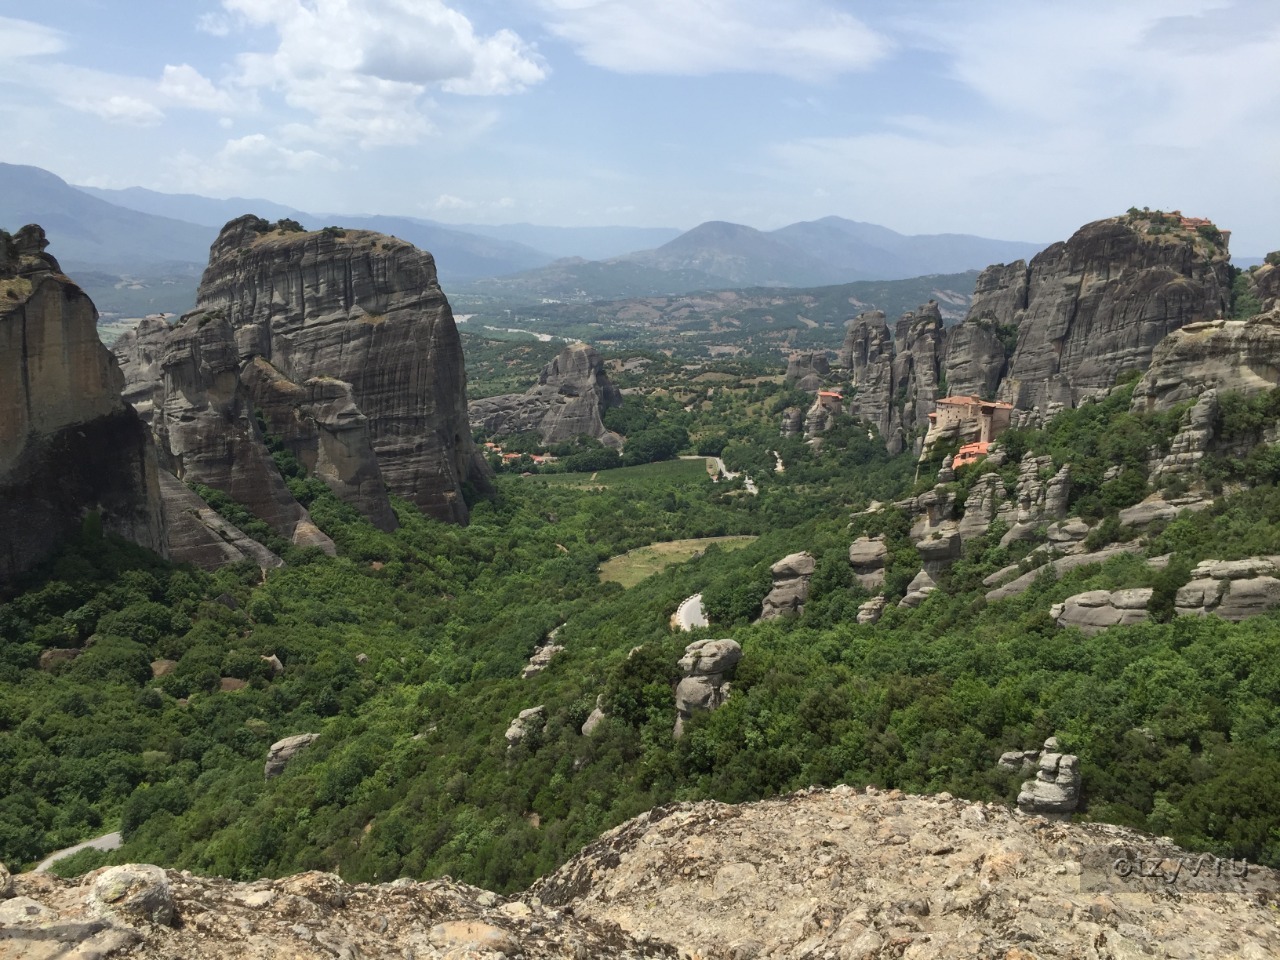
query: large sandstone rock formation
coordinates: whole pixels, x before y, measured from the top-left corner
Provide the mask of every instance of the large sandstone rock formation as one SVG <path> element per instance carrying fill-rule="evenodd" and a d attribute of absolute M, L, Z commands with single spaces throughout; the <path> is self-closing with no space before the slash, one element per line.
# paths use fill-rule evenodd
<path fill-rule="evenodd" d="M 806 552 L 799 552 L 783 558 L 771 567 L 773 586 L 762 602 L 762 610 L 759 620 L 769 620 L 783 617 L 800 615 L 809 592 L 809 581 L 816 569 L 815 557 Z"/>
<path fill-rule="evenodd" d="M 1081 784 L 1078 756 L 1061 752 L 1056 738 L 1051 737 L 1044 743 L 1044 748 L 1038 759 L 1035 777 L 1023 783 L 1017 801 L 1019 811 L 1025 814 L 1045 816 L 1057 819 L 1066 819 L 1075 811 L 1080 798 Z"/>
<path fill-rule="evenodd" d="M 538 383 L 525 393 L 486 398 L 474 401 L 470 407 L 471 425 L 494 437 L 530 431 L 539 433 L 545 445 L 569 442 L 584 434 L 613 447 L 621 446 L 621 438 L 604 427 L 603 415 L 608 408 L 622 404 L 621 394 L 609 381 L 601 358 L 595 349 L 584 344 L 567 345 L 541 372 Z"/>
<path fill-rule="evenodd" d="M 1087 634 L 1093 635 L 1113 626 L 1134 624 L 1146 621 L 1148 605 L 1153 594 L 1152 588 L 1131 588 L 1113 591 L 1097 590 L 1074 595 L 1051 608 L 1050 615 L 1060 627 L 1074 627 Z"/>
<path fill-rule="evenodd" d="M 1004 268 L 1003 287 L 993 282 L 972 309 L 969 317 L 1018 328 L 1017 342 L 999 390 L 1000 397 L 1022 409 L 1045 408 L 1052 400 L 1069 407 L 1109 389 L 1123 371 L 1147 369 L 1154 348 L 1164 337 L 1187 324 L 1223 316 L 1229 302 L 1230 280 L 1226 248 L 1193 232 L 1174 227 L 1170 232 L 1142 217 L 1126 216 L 1097 221 L 1084 226 L 1067 241 L 1048 246 L 1020 271 L 1017 264 Z"/>
<path fill-rule="evenodd" d="M 1205 560 L 1192 570 L 1190 581 L 1178 590 L 1175 600 L 1177 614 L 1202 616 L 1212 614 L 1227 620 L 1238 621 L 1280 608 L 1280 557 L 1254 557 L 1237 561 Z"/>
<path fill-rule="evenodd" d="M 0 230 L 0 584 L 49 556 L 93 512 L 100 516 L 103 528 L 163 554 L 166 548 L 157 469 L 144 424 L 122 398 L 123 378 L 110 353 L 101 345 L 96 332 L 97 311 L 87 295 L 62 273 L 57 261 L 44 251 L 48 243 L 41 228 L 31 224 L 12 236 Z"/>
<path fill-rule="evenodd" d="M 330 229 L 304 233 L 248 215 L 226 224 L 216 241 L 198 293 L 197 309 L 224 314 L 234 331 L 241 363 L 261 356 L 283 377 L 299 385 L 320 376 L 349 384 L 352 400 L 364 417 L 381 474 L 389 489 L 440 519 L 465 522 L 468 513 L 461 486 L 470 479 L 482 479 L 484 467 L 470 440 L 461 344 L 447 299 L 439 287 L 433 258 L 404 241 L 368 231 Z"/>
<path fill-rule="evenodd" d="M 226 493 L 242 504 L 280 535 L 299 545 L 314 545 L 333 553 L 333 542 L 318 530 L 289 491 L 266 446 L 255 418 L 252 397 L 241 376 L 232 327 L 222 316 L 199 312 L 191 314 L 167 335 L 161 365 L 163 376 L 160 400 L 152 412 L 152 426 L 163 465 L 183 482 L 203 484 Z"/>
<path fill-rule="evenodd" d="M 1038 957 L 1234 956 L 1262 960 L 1280 953 L 1280 922 L 1273 909 L 1280 880 L 1268 869 L 1205 857 L 1196 873 L 1197 857 L 1162 840 L 1110 825 L 1060 823 L 1018 814 L 1000 805 L 964 802 L 944 794 L 933 798 L 836 787 L 740 806 L 712 802 L 676 804 L 642 815 L 606 834 L 528 892 L 544 904 L 572 908 L 577 919 L 615 923 L 633 935 L 648 934 L 700 957 L 965 958 L 1028 960 Z"/>
<path fill-rule="evenodd" d="M 938 397 L 940 364 L 943 348 L 943 323 L 938 305 L 931 300 L 916 311 L 903 314 L 890 334 L 883 312 L 875 311 L 861 314 L 850 323 L 841 352 L 841 361 L 850 374 L 853 388 L 850 410 L 853 415 L 875 426 L 892 454 L 902 452 L 912 436 L 924 427 Z"/>

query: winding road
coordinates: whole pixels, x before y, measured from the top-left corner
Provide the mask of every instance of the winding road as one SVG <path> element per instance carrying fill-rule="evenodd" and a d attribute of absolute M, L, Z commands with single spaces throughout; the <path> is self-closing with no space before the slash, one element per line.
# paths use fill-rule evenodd
<path fill-rule="evenodd" d="M 673 617 L 673 622 L 679 629 L 687 632 L 697 627 L 705 627 L 709 625 L 702 603 L 702 594 L 696 594 L 682 601 Z"/>
<path fill-rule="evenodd" d="M 118 849 L 122 844 L 122 838 L 120 832 L 112 832 L 102 836 L 88 840 L 50 854 L 34 868 L 33 872 L 38 873 L 46 872 L 56 861 L 72 855 L 84 849 L 91 848 L 104 851 L 110 851 Z"/>

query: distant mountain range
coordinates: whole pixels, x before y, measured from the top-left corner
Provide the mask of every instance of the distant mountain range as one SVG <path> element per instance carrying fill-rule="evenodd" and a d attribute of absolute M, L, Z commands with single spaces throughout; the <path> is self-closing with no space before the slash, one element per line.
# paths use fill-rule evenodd
<path fill-rule="evenodd" d="M 681 294 L 701 290 L 759 287 L 804 287 L 962 272 L 1031 256 L 1040 245 L 957 234 L 906 236 L 881 226 L 832 217 L 766 231 L 723 221 L 710 221 L 683 233 L 671 228 L 450 225 L 413 217 L 310 213 L 264 199 L 216 199 L 190 194 L 166 194 L 138 187 L 116 190 L 72 186 L 53 174 L 32 166 L 0 164 L 0 226 L 11 230 L 31 221 L 46 227 L 52 251 L 70 269 L 134 277 L 190 276 L 202 267 L 219 228 L 229 220 L 249 212 L 271 219 L 290 217 L 311 228 L 333 225 L 390 233 L 434 254 L 444 288 L 513 298 L 594 299 Z"/>

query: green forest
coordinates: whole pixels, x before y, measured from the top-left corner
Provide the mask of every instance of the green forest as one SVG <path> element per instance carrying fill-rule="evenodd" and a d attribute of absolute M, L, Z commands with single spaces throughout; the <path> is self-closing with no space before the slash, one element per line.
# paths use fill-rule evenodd
<path fill-rule="evenodd" d="M 918 470 L 911 454 L 891 458 L 864 425 L 838 426 L 817 446 L 778 437 L 778 415 L 798 398 L 776 379 L 730 364 L 712 386 L 655 389 L 615 413 L 614 426 L 678 438 L 678 455 L 718 455 L 756 480 L 757 496 L 741 480 L 711 482 L 703 461 L 674 459 L 607 470 L 498 475 L 495 498 L 475 500 L 469 527 L 447 526 L 398 501 L 399 530 L 383 534 L 289 463 L 290 484 L 340 549 L 337 558 L 295 549 L 281 570 L 234 567 L 210 574 L 176 566 L 104 534 L 91 514 L 78 538 L 4 597 L 0 616 L 0 859 L 16 869 L 62 847 L 118 827 L 126 843 L 116 853 L 84 852 L 58 865 L 68 875 L 108 862 L 148 862 L 243 880 L 323 868 L 354 882 L 450 876 L 502 892 L 520 889 L 622 820 L 676 799 L 753 800 L 812 785 L 865 784 L 1012 803 L 1022 778 L 996 769 L 1002 751 L 1035 747 L 1052 734 L 1082 759 L 1082 819 L 1129 825 L 1216 854 L 1280 867 L 1280 629 L 1274 615 L 1241 622 L 1173 616 L 1172 597 L 1198 560 L 1270 554 L 1280 539 L 1280 460 L 1258 439 L 1280 408 L 1279 396 L 1225 400 L 1221 433 L 1252 453 L 1208 462 L 1204 481 L 1220 494 L 1212 508 L 1167 522 L 1140 552 L 1039 580 L 1021 596 L 987 602 L 982 578 L 1024 557 L 1029 543 L 1000 547 L 1001 525 L 974 542 L 917 609 L 894 607 L 920 564 L 900 509 L 864 512 L 871 501 L 890 502 L 932 487 L 942 452 Z M 1096 522 L 1095 545 L 1128 538 L 1117 512 L 1143 498 L 1150 451 L 1167 449 L 1181 411 L 1150 417 L 1129 413 L 1130 386 L 1036 428 L 1009 433 L 1002 477 L 1011 491 L 1022 452 L 1074 465 L 1070 512 Z M 744 649 L 728 703 L 694 718 L 674 741 L 673 685 L 685 644 L 702 637 L 733 637 Z M 1053 622 L 1050 605 L 1087 589 L 1150 586 L 1166 601 L 1147 622 L 1088 636 Z M 647 543 L 754 534 L 731 550 L 713 546 L 626 589 L 598 577 L 601 562 Z M 818 561 L 802 616 L 755 624 L 775 560 L 803 549 Z M 874 626 L 855 622 L 867 596 L 848 565 L 849 543 L 864 532 L 887 535 L 889 610 Z M 269 745 L 299 732 L 320 735 L 274 780 L 262 771 Z M 679 602 L 701 591 L 713 626 L 682 634 L 668 623 Z M 520 743 L 509 747 L 503 732 L 521 709 L 542 705 L 546 710 Z M 528 657 L 552 632 L 563 649 L 543 672 L 521 678 Z M 962 503 L 983 465 L 960 470 L 952 487 Z M 73 660 L 40 663 L 48 649 L 82 649 Z M 580 728 L 598 702 L 606 717 L 588 736 Z M 1161 570 L 1143 560 L 1169 555 Z"/>

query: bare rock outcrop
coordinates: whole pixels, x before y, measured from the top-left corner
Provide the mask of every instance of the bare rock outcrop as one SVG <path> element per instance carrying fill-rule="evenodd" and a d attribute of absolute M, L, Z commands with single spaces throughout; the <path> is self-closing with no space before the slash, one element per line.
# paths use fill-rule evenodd
<path fill-rule="evenodd" d="M 1164 337 L 1186 325 L 1222 316 L 1229 304 L 1230 278 L 1226 246 L 1179 226 L 1169 228 L 1140 214 L 1100 220 L 1082 227 L 1068 241 L 1052 244 L 1027 264 L 1025 280 L 1010 274 L 1011 292 L 1000 311 L 991 310 L 994 323 L 1017 325 L 1018 337 L 999 396 L 1021 409 L 1044 408 L 1051 400 L 1073 407 L 1086 397 L 1099 395 L 1113 386 L 1118 375 L 1127 370 L 1147 370 L 1155 347 Z"/>
<path fill-rule="evenodd" d="M 545 722 L 546 712 L 544 704 L 520 711 L 510 723 L 504 735 L 509 750 L 515 747 L 526 739 L 532 731 L 541 729 Z"/>
<path fill-rule="evenodd" d="M 781 617 L 800 615 L 809 592 L 809 581 L 816 568 L 816 562 L 813 556 L 806 552 L 799 552 L 783 558 L 771 567 L 773 585 L 769 593 L 764 599 L 759 620 L 769 620 Z"/>
<path fill-rule="evenodd" d="M 467 480 L 487 487 L 485 467 L 473 448 L 468 420 L 461 344 L 447 299 L 439 286 L 432 256 L 401 240 L 368 231 L 332 229 L 308 232 L 247 215 L 227 223 L 213 244 L 196 305 L 208 315 L 223 315 L 234 331 L 237 359 L 243 363 L 259 356 L 295 385 L 321 376 L 349 384 L 353 403 L 364 418 L 380 472 L 389 489 L 439 519 L 464 523 L 469 514 L 461 490 Z"/>
<path fill-rule="evenodd" d="M 815 394 L 821 389 L 831 373 L 830 363 L 826 351 L 812 351 L 790 355 L 784 379 L 789 383 L 795 384 L 798 388 L 808 393 Z"/>
<path fill-rule="evenodd" d="M 1157 412 L 1167 410 L 1181 402 L 1202 398 L 1208 390 L 1239 392 L 1248 395 L 1267 391 L 1280 384 L 1280 309 L 1245 320 L 1218 319 L 1186 325 L 1171 333 L 1154 347 L 1150 367 L 1134 389 L 1132 406 L 1135 411 Z"/>
<path fill-rule="evenodd" d="M 1268 612 L 1280 606 L 1280 558 L 1255 557 L 1237 561 L 1205 560 L 1192 570 L 1190 581 L 1178 590 L 1175 600 L 1175 611 L 1181 615 L 1202 616 L 1212 614 L 1227 620 L 1238 621 Z"/>
<path fill-rule="evenodd" d="M 338 498 L 353 505 L 378 528 L 389 532 L 398 526 L 372 441 L 368 418 L 358 409 L 350 383 L 329 377 L 313 377 L 300 384 L 292 382 L 260 356 L 245 364 L 241 376 L 269 428 L 307 471 L 322 479 Z"/>
<path fill-rule="evenodd" d="M 96 332 L 97 311 L 88 296 L 64 274 L 55 258 L 45 252 L 47 241 L 42 228 L 31 224 L 12 236 L 0 230 L 0 584 L 44 559 L 93 512 L 100 518 L 102 528 L 160 553 L 167 551 L 156 461 L 143 423 L 122 398 L 124 379 L 110 352 L 101 345 Z"/>
<path fill-rule="evenodd" d="M 436 960 L 506 956 L 542 960 L 573 960 L 584 957 L 617 957 L 626 960 L 677 956 L 676 947 L 660 940 L 635 938 L 614 926 L 574 917 L 571 911 L 546 907 L 533 900 L 510 899 L 448 879 L 420 883 L 405 879 L 382 885 L 348 884 L 333 874 L 311 872 L 280 879 L 244 883 L 131 864 L 88 875 L 84 882 L 63 880 L 48 874 L 25 874 L 15 878 L 17 897 L 0 903 L 0 955 L 17 960 L 85 960 L 127 956 L 141 960 L 223 960 L 227 957 L 255 960 L 397 957 Z"/>
<path fill-rule="evenodd" d="M 1051 608 L 1050 615 L 1060 627 L 1074 627 L 1087 634 L 1097 634 L 1110 627 L 1144 622 L 1147 618 L 1147 608 L 1153 593 L 1151 588 L 1132 588 L 1113 591 L 1097 590 L 1074 595 Z"/>
<path fill-rule="evenodd" d="M 856 623 L 870 625 L 879 622 L 887 606 L 888 600 L 883 596 L 876 596 L 860 605 L 856 618 Z"/>
<path fill-rule="evenodd" d="M 676 719 L 673 734 L 677 740 L 682 736 L 685 723 L 695 711 L 707 711 L 716 709 L 728 699 L 731 691 L 730 680 L 742 655 L 740 644 L 731 639 L 705 639 L 688 644 L 678 664 L 683 675 L 675 690 Z"/>
<path fill-rule="evenodd" d="M 332 555 L 335 549 L 332 541 L 317 530 L 306 510 L 291 495 L 265 444 L 255 418 L 253 401 L 241 377 L 234 332 L 227 320 L 219 315 L 197 311 L 189 315 L 167 336 L 161 366 L 163 373 L 162 400 L 154 407 L 152 426 L 162 465 L 184 483 L 199 483 L 223 492 L 246 507 L 281 536 L 299 545 L 316 545 Z"/>
<path fill-rule="evenodd" d="M 1044 816 L 1059 819 L 1068 819 L 1075 810 L 1079 802 L 1081 782 L 1078 757 L 1072 754 L 1060 753 L 1057 739 L 1051 736 L 1045 743 L 1037 763 L 1036 777 L 1023 783 L 1017 801 L 1019 811 L 1024 814 Z"/>
<path fill-rule="evenodd" d="M 485 398 L 472 402 L 470 409 L 470 425 L 493 436 L 532 431 L 539 433 L 544 443 L 553 444 L 571 441 L 584 434 L 616 448 L 621 445 L 621 438 L 604 427 L 603 418 L 606 409 L 622 404 L 621 394 L 608 379 L 603 362 L 596 350 L 584 344 L 567 345 L 541 372 L 538 383 L 524 393 Z"/>
<path fill-rule="evenodd" d="M 1020 462 L 1018 479 L 1013 498 L 1000 506 L 996 516 L 1009 524 L 1009 529 L 1000 543 L 1003 547 L 1014 541 L 1033 538 L 1040 527 L 1048 523 L 1065 518 L 1070 491 L 1070 464 L 1065 464 L 1054 473 L 1052 458 L 1048 456 L 1038 457 L 1028 455 Z"/>
<path fill-rule="evenodd" d="M 313 733 L 303 733 L 284 738 L 272 744 L 269 749 L 264 768 L 264 778 L 270 780 L 282 774 L 289 762 L 319 738 L 319 734 Z"/>
<path fill-rule="evenodd" d="M 1196 857 L 1164 840 L 1109 825 L 1048 822 L 993 804 L 969 803 L 946 796 L 920 797 L 843 786 L 738 806 L 712 802 L 674 804 L 635 818 L 606 834 L 530 890 L 525 898 L 573 910 L 578 919 L 613 923 L 635 935 L 643 933 L 679 946 L 689 956 L 720 957 L 977 958 L 1199 956 L 1234 956 L 1262 960 L 1280 952 L 1280 921 L 1273 912 L 1278 880 L 1271 870 L 1206 858 L 1208 867 L 1191 876 Z M 1137 877 L 1138 860 L 1159 877 Z M 1180 863 L 1187 865 L 1168 883 Z"/>
<path fill-rule="evenodd" d="M 854 540 L 849 549 L 849 562 L 857 579 L 862 587 L 869 591 L 876 591 L 883 586 L 885 578 L 885 568 L 888 558 L 888 550 L 884 536 L 873 537 L 860 537 Z"/>

